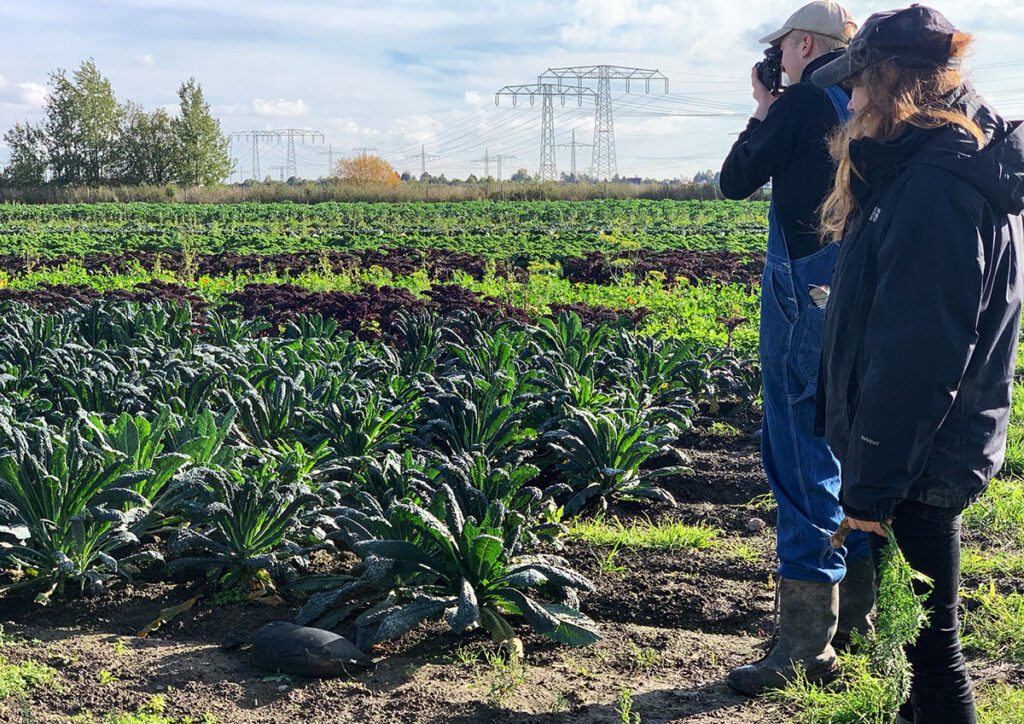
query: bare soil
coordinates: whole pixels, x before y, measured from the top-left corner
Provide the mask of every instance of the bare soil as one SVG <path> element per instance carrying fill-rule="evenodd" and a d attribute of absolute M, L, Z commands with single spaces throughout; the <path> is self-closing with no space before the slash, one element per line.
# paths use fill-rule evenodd
<path fill-rule="evenodd" d="M 12 698 L 0 703 L 0 722 L 21 722 L 23 705 L 35 722 L 64 722 L 86 713 L 102 721 L 109 711 L 136 712 L 163 700 L 163 717 L 210 716 L 227 723 L 441 723 L 512 722 L 544 724 L 622 722 L 621 691 L 629 689 L 633 710 L 645 722 L 792 722 L 794 714 L 771 702 L 737 696 L 722 683 L 729 668 L 759 657 L 772 624 L 775 513 L 762 497 L 769 491 L 759 464 L 758 420 L 750 414 L 736 422 L 740 435 L 717 435 L 698 428 L 680 441 L 696 473 L 669 479 L 667 486 L 680 502 L 678 508 L 620 506 L 608 512 L 623 518 L 672 516 L 688 523 L 704 522 L 724 530 L 718 545 L 705 551 L 656 552 L 620 549 L 613 561 L 620 571 L 602 571 L 600 563 L 610 552 L 570 540 L 563 554 L 596 584 L 597 590 L 583 599 L 582 609 L 600 623 L 605 638 L 593 646 L 575 650 L 527 633 L 523 666 L 518 678 L 484 660 L 494 648 L 481 632 L 456 637 L 441 624 L 423 629 L 375 650 L 376 666 L 349 679 L 316 680 L 281 676 L 255 666 L 245 651 L 223 651 L 218 645 L 229 627 L 256 628 L 268 621 L 291 620 L 300 602 L 286 600 L 275 606 L 253 601 L 212 607 L 204 600 L 145 638 L 135 635 L 165 608 L 180 604 L 203 591 L 194 584 L 139 581 L 102 597 L 57 602 L 45 609 L 20 600 L 4 600 L 0 611 L 5 637 L 0 653 L 10 664 L 32 659 L 57 668 L 56 686 L 36 688 L 23 704 Z M 1024 683 L 1021 666 L 979 664 L 973 669 L 976 679 Z M 752 517 L 767 522 L 762 531 L 747 529 Z"/>

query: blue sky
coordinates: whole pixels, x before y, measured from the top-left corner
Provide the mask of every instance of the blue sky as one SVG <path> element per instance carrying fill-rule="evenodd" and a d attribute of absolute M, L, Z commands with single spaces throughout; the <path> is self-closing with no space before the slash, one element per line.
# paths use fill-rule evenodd
<path fill-rule="evenodd" d="M 305 128 L 323 131 L 336 159 L 354 148 L 374 148 L 400 170 L 420 168 L 413 155 L 422 146 L 439 158 L 428 162 L 429 171 L 462 177 L 483 171 L 483 153 L 514 155 L 503 169 L 538 168 L 540 108 L 524 103 L 495 107 L 493 94 L 504 85 L 526 83 L 550 66 L 609 64 L 661 69 L 671 79 L 670 96 L 625 94 L 622 86 L 613 90 L 619 172 L 660 177 L 689 176 L 702 168 L 717 168 L 750 111 L 749 67 L 762 53 L 756 38 L 779 25 L 800 4 L 780 1 L 696 0 L 475 0 L 288 1 L 240 0 L 0 0 L 0 128 L 40 116 L 48 74 L 56 68 L 72 69 L 89 56 L 111 80 L 118 97 L 152 107 L 175 104 L 179 81 L 195 75 L 227 132 L 254 129 Z M 975 33 L 978 45 L 971 66 L 976 85 L 1007 116 L 1024 117 L 1024 3 L 1001 0 L 955 0 L 935 4 L 960 28 Z M 592 140 L 593 108 L 577 108 L 574 101 L 555 109 L 557 143 L 566 143 L 574 129 L 578 143 Z M 327 145 L 300 144 L 298 152 L 300 174 L 312 177 L 327 171 Z M 276 176 L 285 158 L 284 143 L 261 146 L 261 171 Z M 894 7 L 890 2 L 850 2 L 845 4 L 859 22 L 873 11 Z M 247 145 L 239 154 L 239 171 L 247 176 L 252 156 Z M 559 170 L 569 170 L 568 148 L 558 148 Z M 578 151 L 578 167 L 585 171 L 590 149 Z"/>

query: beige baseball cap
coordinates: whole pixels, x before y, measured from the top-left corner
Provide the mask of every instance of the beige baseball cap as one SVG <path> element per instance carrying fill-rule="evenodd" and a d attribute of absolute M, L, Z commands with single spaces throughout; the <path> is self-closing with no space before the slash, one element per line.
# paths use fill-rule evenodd
<path fill-rule="evenodd" d="M 795 30 L 814 33 L 839 40 L 848 41 L 856 31 L 857 27 L 850 13 L 837 3 L 828 1 L 816 0 L 797 10 L 783 25 L 780 29 L 760 39 L 758 43 L 776 44 L 788 33 Z"/>

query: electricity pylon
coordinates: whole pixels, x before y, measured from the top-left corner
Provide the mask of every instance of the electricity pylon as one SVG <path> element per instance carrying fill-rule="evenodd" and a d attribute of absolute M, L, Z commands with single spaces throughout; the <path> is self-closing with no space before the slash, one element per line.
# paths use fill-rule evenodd
<path fill-rule="evenodd" d="M 298 176 L 295 148 L 295 139 L 299 137 L 304 143 L 307 135 L 314 144 L 318 140 L 324 143 L 325 137 L 320 131 L 304 129 L 281 129 L 279 130 L 262 130 L 240 131 L 230 134 L 230 138 L 251 139 L 252 143 L 252 164 L 253 178 L 258 181 L 260 176 L 259 142 L 269 140 L 278 141 L 283 138 L 287 138 L 288 143 L 285 169 L 290 177 Z"/>
<path fill-rule="evenodd" d="M 618 173 L 615 147 L 611 81 L 625 81 L 625 91 L 630 94 L 630 82 L 644 81 L 645 93 L 649 93 L 651 80 L 663 81 L 666 95 L 669 91 L 669 79 L 658 70 L 605 65 L 550 68 L 538 77 L 538 84 L 555 83 L 559 89 L 566 87 L 583 88 L 583 81 L 597 81 L 597 94 L 593 146 L 592 173 L 599 179 L 607 180 Z M 574 86 L 565 85 L 574 81 Z"/>
<path fill-rule="evenodd" d="M 295 148 L 295 139 L 298 138 L 304 143 L 307 136 L 309 136 L 312 143 L 316 143 L 318 138 L 320 142 L 324 142 L 326 137 L 320 132 L 315 130 L 299 129 L 285 129 L 277 132 L 288 140 L 287 153 L 286 159 L 287 173 L 289 178 L 298 176 Z"/>
<path fill-rule="evenodd" d="M 571 150 L 571 177 L 575 182 L 576 178 L 576 148 L 581 147 L 590 147 L 594 144 L 589 144 L 575 141 L 575 129 L 573 129 L 571 135 L 572 139 L 570 143 L 558 144 L 558 147 L 569 147 Z"/>
<path fill-rule="evenodd" d="M 497 165 L 497 179 L 500 183 L 502 179 L 502 162 L 505 160 L 516 160 L 516 155 L 500 154 L 490 154 L 486 148 L 485 153 L 482 158 L 474 160 L 474 163 L 483 163 L 485 168 L 484 179 L 490 178 L 490 164 L 493 160 Z"/>
<path fill-rule="evenodd" d="M 426 164 L 428 160 L 435 160 L 440 158 L 440 156 L 432 154 L 427 154 L 425 151 L 425 145 L 421 145 L 421 152 L 418 154 L 410 155 L 403 160 L 414 160 L 419 159 L 421 168 L 421 177 L 426 174 Z"/>
<path fill-rule="evenodd" d="M 563 108 L 567 98 L 575 98 L 581 108 L 584 98 L 596 98 L 597 94 L 589 88 L 581 87 L 561 87 L 552 83 L 543 83 L 539 81 L 535 84 L 510 86 L 504 87 L 495 94 L 495 105 L 499 105 L 502 96 L 511 97 L 513 106 L 517 105 L 520 94 L 529 96 L 530 106 L 534 105 L 536 96 L 541 95 L 542 102 L 541 146 L 539 176 L 541 182 L 558 180 L 556 165 L 554 134 L 554 96 L 559 96 Z"/>
<path fill-rule="evenodd" d="M 316 153 L 321 156 L 327 156 L 328 162 L 328 172 L 327 176 L 329 177 L 333 176 L 335 172 L 334 167 L 334 159 L 333 144 L 328 144 L 328 149 L 325 151 L 320 151 Z"/>
<path fill-rule="evenodd" d="M 276 131 L 262 131 L 255 130 L 251 131 L 240 131 L 231 133 L 230 136 L 232 140 L 236 138 L 246 140 L 251 140 L 252 144 L 252 155 L 251 166 L 252 178 L 256 181 L 261 181 L 259 146 L 259 141 L 279 140 L 281 135 Z"/>

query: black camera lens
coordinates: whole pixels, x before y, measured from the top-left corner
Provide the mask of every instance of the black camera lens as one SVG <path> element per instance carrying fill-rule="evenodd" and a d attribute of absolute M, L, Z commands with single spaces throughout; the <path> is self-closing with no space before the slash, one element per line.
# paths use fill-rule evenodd
<path fill-rule="evenodd" d="M 757 63 L 755 67 L 760 82 L 773 93 L 779 92 L 782 87 L 782 51 L 780 47 L 776 46 L 772 46 L 764 51 L 765 59 Z"/>

